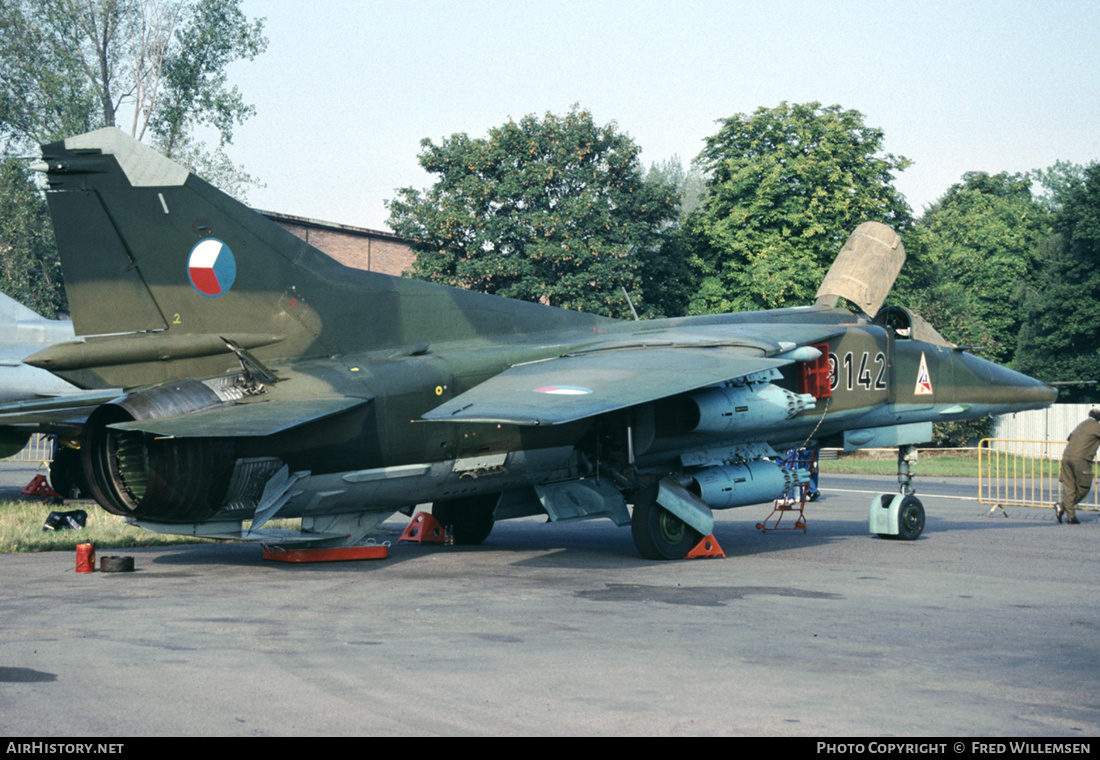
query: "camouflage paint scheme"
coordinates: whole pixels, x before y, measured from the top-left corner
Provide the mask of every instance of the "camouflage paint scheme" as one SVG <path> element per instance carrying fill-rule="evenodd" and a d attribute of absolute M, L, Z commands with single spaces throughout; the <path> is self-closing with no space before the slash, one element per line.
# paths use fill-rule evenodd
<path fill-rule="evenodd" d="M 88 419 L 81 448 L 85 472 L 98 503 L 149 529 L 272 541 L 280 537 L 259 529 L 270 517 L 303 517 L 301 538 L 344 543 L 357 540 L 385 516 L 427 501 L 465 544 L 485 540 L 495 520 L 544 512 L 552 521 L 604 517 L 632 526 L 635 543 L 647 558 L 682 558 L 713 522 L 712 509 L 769 501 L 806 476 L 774 464 L 776 451 L 792 446 L 912 444 L 930 438 L 931 423 L 1047 406 L 1057 393 L 1046 385 L 954 348 L 905 308 L 878 309 L 905 255 L 898 237 L 884 225 L 862 224 L 838 258 L 814 306 L 691 318 L 626 322 L 347 268 L 123 133 L 106 129 L 43 146 L 43 165 L 78 343 L 54 345 L 27 360 L 85 389 L 125 387 L 127 395 L 98 407 Z M 865 314 L 834 307 L 838 295 L 852 300 Z"/>

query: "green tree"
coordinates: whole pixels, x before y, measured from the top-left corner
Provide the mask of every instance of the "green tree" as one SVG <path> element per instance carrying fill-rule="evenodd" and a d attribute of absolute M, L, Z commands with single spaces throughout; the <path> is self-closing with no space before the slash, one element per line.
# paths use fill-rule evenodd
<path fill-rule="evenodd" d="M 266 49 L 267 41 L 262 32 L 263 20 L 250 22 L 239 8 L 239 0 L 199 0 L 185 8 L 182 26 L 164 59 L 163 78 L 164 96 L 150 117 L 150 123 L 157 137 L 157 146 L 169 157 L 203 156 L 208 173 L 225 176 L 230 167 L 223 147 L 232 141 L 233 127 L 254 114 L 254 107 L 245 103 L 239 89 L 228 84 L 226 69 L 231 62 L 243 59 L 252 60 Z M 211 156 L 192 137 L 193 129 L 201 124 L 217 129 L 221 141 Z M 238 170 L 237 184 L 255 182 Z"/>
<path fill-rule="evenodd" d="M 1050 167 L 1030 171 L 1027 176 L 1040 188 L 1036 200 L 1052 213 L 1060 209 L 1065 196 L 1074 187 L 1084 181 L 1085 173 L 1085 166 L 1067 161 L 1060 160 Z"/>
<path fill-rule="evenodd" d="M 908 167 L 909 160 L 882 153 L 883 132 L 865 124 L 863 114 L 835 106 L 823 107 L 817 102 L 758 109 L 753 115 L 739 114 L 720 121 L 721 130 L 709 139 L 695 164 L 707 174 L 707 193 L 701 206 L 685 220 L 685 237 L 701 281 L 691 306 L 693 314 L 776 307 L 811 302 L 823 275 L 852 230 L 863 221 L 883 221 L 904 236 L 912 221 L 909 206 L 893 185 L 894 173 Z"/>
<path fill-rule="evenodd" d="M 0 164 L 0 291 L 10 295 L 41 314 L 53 318 L 60 312 L 66 311 L 66 303 L 61 285 L 61 273 L 47 210 L 23 161 L 9 160 Z"/>
<path fill-rule="evenodd" d="M 240 0 L 5 0 L 0 3 L 0 142 L 8 152 L 36 153 L 37 145 L 106 126 L 117 126 L 142 139 L 236 196 L 256 181 L 229 160 L 223 148 L 231 141 L 233 127 L 254 113 L 235 88 L 228 85 L 225 70 L 232 61 L 256 57 L 266 46 L 261 21 L 249 22 L 240 10 Z M 4 268 L 0 290 L 46 314 L 67 308 L 45 203 L 24 170 L 6 166 L 0 187 L 0 243 Z M 195 127 L 212 126 L 220 135 L 213 150 L 194 138 Z M 52 290 L 48 296 L 39 290 L 47 285 Z"/>
<path fill-rule="evenodd" d="M 1060 194 L 1061 203 L 1054 222 L 1055 234 L 1041 248 L 1042 263 L 1038 285 L 1027 302 L 1015 363 L 1017 369 L 1046 381 L 1067 381 L 1100 380 L 1100 279 L 1100 162 L 1086 166 L 1081 179 L 1071 180 Z M 1060 400 L 1068 402 L 1094 402 L 1100 400 L 1100 386 L 1068 386 L 1061 391 Z"/>
<path fill-rule="evenodd" d="M 700 169 L 694 165 L 685 169 L 679 157 L 674 156 L 666 161 L 652 164 L 644 176 L 645 182 L 670 185 L 678 189 L 679 203 L 677 209 L 678 215 L 682 220 L 701 204 L 706 188 L 706 181 Z"/>
<path fill-rule="evenodd" d="M 0 3 L 0 134 L 9 149 L 33 150 L 39 143 L 65 135 L 86 132 L 96 123 L 97 103 L 77 46 L 68 43 L 51 12 L 52 6 L 20 0 Z"/>
<path fill-rule="evenodd" d="M 0 5 L 0 135 L 12 149 L 32 150 L 39 144 L 104 126 L 119 126 L 138 139 L 148 139 L 170 158 L 189 162 L 197 172 L 231 192 L 238 193 L 252 179 L 236 167 L 226 165 L 223 147 L 232 140 L 233 127 L 254 113 L 235 87 L 227 85 L 226 67 L 235 60 L 252 59 L 267 47 L 260 20 L 251 23 L 240 10 L 240 0 L 8 0 Z M 193 130 L 201 124 L 215 128 L 219 136 L 219 145 L 212 151 L 196 141 Z"/>
<path fill-rule="evenodd" d="M 1032 195 L 1030 179 L 1020 174 L 969 172 L 924 213 L 907 243 L 907 253 L 927 277 L 922 286 L 909 290 L 899 286 L 899 293 L 947 338 L 962 345 L 981 346 L 987 358 L 1007 365 L 1015 354 L 1024 297 L 1036 281 L 1040 243 L 1050 234 L 1050 215 Z"/>
<path fill-rule="evenodd" d="M 659 314 L 652 291 L 643 289 L 646 271 L 668 263 L 661 253 L 662 232 L 675 217 L 677 189 L 661 182 L 643 182 L 638 146 L 615 125 L 597 126 L 589 112 L 575 107 L 565 115 L 528 116 L 493 129 L 482 139 L 456 133 L 437 145 L 427 138 L 421 142 L 420 165 L 438 178 L 428 190 L 400 189 L 397 198 L 387 202 L 390 227 L 398 234 L 415 241 L 416 261 L 409 274 L 415 277 L 494 294 L 622 318 L 631 316 L 624 290 L 641 316 Z"/>
<path fill-rule="evenodd" d="M 664 239 L 659 249 L 646 253 L 647 259 L 642 269 L 643 291 L 657 314 L 670 317 L 686 315 L 689 304 L 697 288 L 697 276 L 689 263 L 690 251 L 685 241 L 683 222 L 700 204 L 706 189 L 704 175 L 695 165 L 685 169 L 677 155 L 663 162 L 652 164 L 644 177 L 645 183 L 677 188 L 678 197 L 677 218 L 667 223 L 662 230 Z"/>

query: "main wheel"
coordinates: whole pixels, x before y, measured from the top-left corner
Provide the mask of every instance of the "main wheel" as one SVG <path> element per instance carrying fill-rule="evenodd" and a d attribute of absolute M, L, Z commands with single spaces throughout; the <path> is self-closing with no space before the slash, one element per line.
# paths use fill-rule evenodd
<path fill-rule="evenodd" d="M 433 503 L 432 514 L 444 528 L 450 528 L 456 545 L 477 545 L 483 543 L 489 536 L 494 526 L 494 512 L 500 494 L 486 494 Z"/>
<path fill-rule="evenodd" d="M 902 540 L 916 540 L 922 533 L 925 522 L 925 515 L 922 504 L 915 496 L 909 495 L 904 498 L 899 506 L 898 517 L 898 532 L 897 539 Z"/>
<path fill-rule="evenodd" d="M 632 536 L 636 547 L 640 554 L 647 559 L 660 560 L 682 559 L 698 544 L 702 537 L 699 533 L 670 512 L 657 504 L 656 499 L 658 488 L 656 484 L 639 493 L 635 500 L 631 521 Z"/>

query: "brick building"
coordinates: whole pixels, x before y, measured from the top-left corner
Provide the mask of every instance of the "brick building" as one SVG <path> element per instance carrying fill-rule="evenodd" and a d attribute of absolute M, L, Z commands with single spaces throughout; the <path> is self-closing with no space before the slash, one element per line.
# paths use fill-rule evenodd
<path fill-rule="evenodd" d="M 391 233 L 265 211 L 258 211 L 263 215 L 310 244 L 347 266 L 398 276 L 413 264 L 414 258 L 410 242 Z"/>

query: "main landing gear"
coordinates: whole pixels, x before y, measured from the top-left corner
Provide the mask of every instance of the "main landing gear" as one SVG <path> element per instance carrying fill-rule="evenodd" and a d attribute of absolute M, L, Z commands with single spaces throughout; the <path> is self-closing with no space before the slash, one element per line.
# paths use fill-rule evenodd
<path fill-rule="evenodd" d="M 451 530 L 456 545 L 479 545 L 487 539 L 494 526 L 494 511 L 500 494 L 494 493 L 466 497 L 433 503 L 432 514 L 440 524 Z"/>
<path fill-rule="evenodd" d="M 635 493 L 631 524 L 632 537 L 636 548 L 644 558 L 656 560 L 674 560 L 688 558 L 720 558 L 726 556 L 713 535 L 713 517 L 707 504 L 668 479 L 656 483 L 651 483 Z"/>
<path fill-rule="evenodd" d="M 679 518 L 657 503 L 659 486 L 656 482 L 642 489 L 636 496 L 631 521 L 632 538 L 640 554 L 647 559 L 659 560 L 682 559 L 702 540 L 701 534 L 689 526 Z"/>

